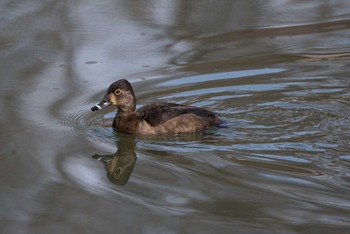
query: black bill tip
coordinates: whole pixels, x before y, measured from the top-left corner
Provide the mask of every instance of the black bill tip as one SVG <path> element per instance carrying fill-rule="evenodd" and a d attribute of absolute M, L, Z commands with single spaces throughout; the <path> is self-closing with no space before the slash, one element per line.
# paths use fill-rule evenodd
<path fill-rule="evenodd" d="M 92 107 L 91 110 L 92 111 L 97 111 L 101 109 L 101 107 L 97 105 L 96 105 Z"/>

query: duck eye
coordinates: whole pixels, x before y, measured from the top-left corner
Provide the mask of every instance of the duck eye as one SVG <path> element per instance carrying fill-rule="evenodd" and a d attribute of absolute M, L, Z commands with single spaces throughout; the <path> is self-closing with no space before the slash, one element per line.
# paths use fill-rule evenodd
<path fill-rule="evenodd" d="M 119 89 L 117 89 L 113 92 L 117 95 L 120 95 L 121 94 L 121 90 Z"/>

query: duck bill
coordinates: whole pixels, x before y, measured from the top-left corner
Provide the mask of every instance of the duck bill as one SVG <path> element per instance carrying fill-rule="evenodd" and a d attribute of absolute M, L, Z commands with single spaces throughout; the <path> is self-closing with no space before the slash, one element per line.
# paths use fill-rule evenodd
<path fill-rule="evenodd" d="M 94 105 L 91 109 L 93 111 L 97 111 L 109 106 L 113 104 L 112 103 L 109 98 L 107 94 L 106 94 L 102 100 L 98 104 Z"/>

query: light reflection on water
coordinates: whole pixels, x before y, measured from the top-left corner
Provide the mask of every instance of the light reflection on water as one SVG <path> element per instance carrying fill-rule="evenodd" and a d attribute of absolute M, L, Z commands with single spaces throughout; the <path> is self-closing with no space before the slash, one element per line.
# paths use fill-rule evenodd
<path fill-rule="evenodd" d="M 219 73 L 218 73 L 203 75 L 194 76 L 182 78 L 178 78 L 173 80 L 161 82 L 161 80 L 157 85 L 156 83 L 156 87 L 158 86 L 162 87 L 163 86 L 175 86 L 189 84 L 202 82 L 217 81 L 225 79 L 243 78 L 246 77 L 271 74 L 282 72 L 285 70 L 283 69 L 277 69 L 279 68 L 271 69 L 266 68 L 264 69 L 257 69 L 242 71 Z"/>

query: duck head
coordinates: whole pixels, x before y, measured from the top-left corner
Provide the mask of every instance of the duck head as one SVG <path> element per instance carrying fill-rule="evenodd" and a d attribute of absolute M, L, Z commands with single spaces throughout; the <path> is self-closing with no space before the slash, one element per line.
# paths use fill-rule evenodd
<path fill-rule="evenodd" d="M 97 111 L 105 108 L 106 107 L 113 105 L 117 107 L 119 112 L 123 112 L 130 113 L 135 111 L 136 105 L 136 100 L 134 92 L 131 85 L 127 80 L 123 79 L 115 82 L 110 85 L 107 91 L 102 100 L 91 108 L 92 111 Z"/>

